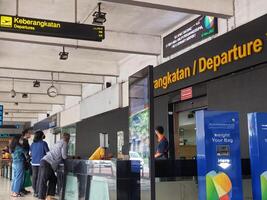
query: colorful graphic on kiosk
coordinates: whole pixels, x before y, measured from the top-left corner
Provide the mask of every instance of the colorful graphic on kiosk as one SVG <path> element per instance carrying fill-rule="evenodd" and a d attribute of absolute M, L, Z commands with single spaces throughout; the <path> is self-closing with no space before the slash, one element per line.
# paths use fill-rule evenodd
<path fill-rule="evenodd" d="M 265 171 L 265 172 L 261 174 L 261 190 L 262 200 L 267 200 L 267 171 Z"/>
<path fill-rule="evenodd" d="M 228 175 L 222 172 L 216 173 L 216 171 L 210 171 L 206 176 L 206 188 L 207 200 L 231 200 L 232 192 L 232 184 L 230 179 Z"/>
<path fill-rule="evenodd" d="M 210 29 L 214 27 L 215 23 L 215 17 L 209 16 L 205 16 L 204 21 L 204 25 L 206 29 Z"/>

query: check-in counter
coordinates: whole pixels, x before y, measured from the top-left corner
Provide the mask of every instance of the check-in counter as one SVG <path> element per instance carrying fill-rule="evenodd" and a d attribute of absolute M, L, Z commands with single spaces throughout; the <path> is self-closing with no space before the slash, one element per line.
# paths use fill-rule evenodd
<path fill-rule="evenodd" d="M 140 199 L 140 165 L 139 161 L 129 161 L 107 160 L 94 161 L 88 160 L 67 160 L 61 167 L 58 172 L 58 177 L 63 177 L 62 181 L 59 181 L 59 187 L 61 187 L 60 194 L 60 199 L 63 200 L 136 200 Z"/>

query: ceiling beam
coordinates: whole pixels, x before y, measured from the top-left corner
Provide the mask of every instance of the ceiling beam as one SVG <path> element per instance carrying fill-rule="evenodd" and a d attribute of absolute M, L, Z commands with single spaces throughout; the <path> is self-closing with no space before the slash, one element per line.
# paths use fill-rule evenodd
<path fill-rule="evenodd" d="M 78 49 L 85 49 L 102 51 L 111 52 L 132 54 L 153 55 L 160 55 L 161 51 L 161 39 L 158 33 L 155 33 L 155 35 L 149 35 L 130 33 L 121 32 L 113 31 L 106 31 L 105 35 L 105 39 L 101 42 L 93 42 L 82 40 L 78 40 L 58 38 L 39 36 L 11 33 L 0 32 L 0 40 L 14 42 L 26 43 L 33 44 L 53 46 L 60 47 L 64 46 L 69 48 Z"/>
<path fill-rule="evenodd" d="M 233 16 L 234 12 L 234 5 L 233 0 L 178 0 L 145 0 L 102 0 L 100 1 L 132 5 L 136 6 L 152 8 L 171 11 L 181 12 L 194 14 L 214 16 L 222 18 L 228 18 Z"/>
<path fill-rule="evenodd" d="M 88 75 L 107 76 L 111 76 L 115 77 L 119 76 L 118 62 L 114 59 L 105 60 L 101 55 L 91 56 L 89 54 L 93 52 L 84 51 L 77 49 L 71 49 L 68 60 L 60 60 L 58 54 L 62 51 L 62 47 L 58 48 L 51 46 L 47 46 L 37 45 L 22 43 L 13 43 L 6 41 L 0 41 L 0 47 L 1 45 L 0 54 L 1 61 L 0 64 L 0 68 L 11 69 L 26 70 L 35 71 L 50 72 L 54 72 L 66 74 L 83 74 Z M 0 32 L 0 35 L 5 34 L 20 37 L 26 38 L 27 36 L 23 34 L 18 34 L 6 33 Z M 38 38 L 46 41 L 48 39 L 45 37 L 41 38 Z M 95 60 L 94 57 L 98 57 Z"/>
<path fill-rule="evenodd" d="M 0 78 L 12 78 L 24 80 L 28 80 L 51 81 L 52 77 L 52 73 L 50 72 L 43 71 L 25 70 L 18 69 L 0 68 Z M 53 74 L 53 78 L 55 82 L 66 83 L 76 83 L 97 84 L 103 84 L 104 82 L 104 76 L 94 75 L 80 74 L 62 73 L 58 72 L 54 72 Z"/>
<path fill-rule="evenodd" d="M 12 109 L 8 110 L 10 109 L 5 109 L 5 111 L 3 112 L 7 113 L 5 112 L 10 113 L 32 113 L 37 114 L 35 113 L 40 114 L 44 114 L 48 113 L 48 111 L 42 110 L 26 110 Z"/>
<path fill-rule="evenodd" d="M 46 95 L 47 93 L 48 88 L 51 87 L 51 83 L 43 82 L 40 83 L 40 87 L 33 87 L 33 83 L 32 81 L 28 81 L 14 80 L 14 89 L 19 95 L 19 93 L 36 94 L 42 94 Z M 54 86 L 56 87 L 58 91 L 58 95 L 69 96 L 81 96 L 82 94 L 82 85 L 80 84 L 69 84 L 63 83 L 65 84 L 59 84 L 55 83 Z M 1 79 L 0 77 L 0 92 L 7 93 L 9 93 L 13 88 L 13 80 L 7 79 Z"/>
<path fill-rule="evenodd" d="M 52 105 L 46 104 L 41 104 L 25 103 L 18 103 L 17 105 L 14 103 L 1 103 L 0 101 L 0 105 L 3 105 L 4 111 L 4 112 L 10 110 L 14 110 L 31 111 L 41 111 L 43 112 L 52 111 Z"/>
<path fill-rule="evenodd" d="M 3 120 L 5 122 L 27 122 L 36 121 L 36 123 L 38 119 L 36 118 L 10 118 L 4 117 Z"/>
<path fill-rule="evenodd" d="M 38 118 L 38 114 L 36 113 L 6 113 L 5 112 L 4 117 L 9 118 L 28 118 L 33 119 Z"/>
<path fill-rule="evenodd" d="M 11 98 L 10 94 L 8 93 L 0 93 L 0 102 L 3 103 L 28 103 L 45 104 L 53 104 L 64 105 L 65 103 L 65 96 L 61 96 L 59 95 L 53 98 L 48 96 L 48 95 L 33 94 L 29 94 L 28 98 L 22 98 L 22 96 L 21 95 L 17 95 L 15 98 Z"/>

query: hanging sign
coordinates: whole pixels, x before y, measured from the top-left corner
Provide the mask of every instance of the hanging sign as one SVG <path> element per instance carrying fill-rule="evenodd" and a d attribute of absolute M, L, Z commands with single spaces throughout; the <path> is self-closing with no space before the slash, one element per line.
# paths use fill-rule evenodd
<path fill-rule="evenodd" d="M 217 33 L 218 31 L 217 18 L 209 16 L 200 16 L 194 20 L 163 38 L 163 57 L 167 57 L 193 44 L 213 35 Z"/>
<path fill-rule="evenodd" d="M 105 29 L 103 26 L 99 26 L 82 24 L 66 22 L 56 21 L 44 19 L 40 19 L 24 17 L 17 16 L 3 15 L 0 14 L 0 31 L 37 35 L 56 37 L 75 39 L 83 40 L 96 41 L 102 41 L 105 37 Z"/>

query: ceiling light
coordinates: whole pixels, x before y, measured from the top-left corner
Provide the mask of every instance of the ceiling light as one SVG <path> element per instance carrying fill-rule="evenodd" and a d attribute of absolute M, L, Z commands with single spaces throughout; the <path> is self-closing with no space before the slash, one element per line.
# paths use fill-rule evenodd
<path fill-rule="evenodd" d="M 67 60 L 68 58 L 69 52 L 65 52 L 65 48 L 63 45 L 63 51 L 59 53 L 59 56 L 60 60 Z"/>
<path fill-rule="evenodd" d="M 15 98 L 16 96 L 16 92 L 13 88 L 10 92 L 11 98 Z"/>
<path fill-rule="evenodd" d="M 106 22 L 106 13 L 102 12 L 101 11 L 101 3 L 98 3 L 98 11 L 94 12 L 93 17 L 94 17 L 93 20 L 93 24 L 102 25 Z"/>
<path fill-rule="evenodd" d="M 34 80 L 36 81 L 33 81 L 33 87 L 37 87 L 36 88 L 40 87 L 40 82 L 38 80 Z"/>
<path fill-rule="evenodd" d="M 11 89 L 10 94 L 11 98 L 15 98 L 16 96 L 16 91 L 14 89 L 14 78 L 12 81 L 12 91 Z"/>

